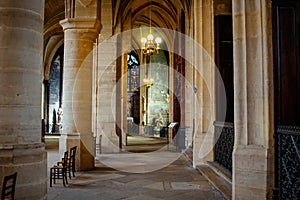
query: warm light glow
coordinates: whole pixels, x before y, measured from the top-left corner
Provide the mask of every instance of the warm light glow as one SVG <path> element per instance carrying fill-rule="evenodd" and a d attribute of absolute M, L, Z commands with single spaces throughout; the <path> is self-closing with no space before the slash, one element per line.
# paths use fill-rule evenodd
<path fill-rule="evenodd" d="M 150 33 L 147 37 L 148 40 L 152 41 L 154 38 L 152 34 Z"/>
<path fill-rule="evenodd" d="M 151 78 L 144 78 L 143 81 L 146 87 L 150 87 L 153 83 L 155 81 Z"/>
<path fill-rule="evenodd" d="M 148 42 L 147 41 L 147 40 L 144 36 L 142 39 L 141 37 L 141 42 L 144 43 Z"/>
<path fill-rule="evenodd" d="M 146 37 L 148 38 L 143 37 L 141 38 L 142 46 L 142 50 L 144 54 L 147 54 L 152 55 L 154 53 L 158 53 L 160 50 L 160 44 L 162 41 L 163 40 L 159 37 L 156 37 L 154 42 L 154 37 L 151 33 Z"/>
<path fill-rule="evenodd" d="M 156 43 L 160 44 L 161 42 L 162 41 L 160 37 L 157 37 L 155 40 Z"/>
<path fill-rule="evenodd" d="M 154 36 L 152 35 L 151 22 L 151 0 L 150 1 L 150 13 L 149 11 L 150 17 L 150 29 L 149 34 L 146 38 L 144 37 L 141 38 L 142 46 L 142 50 L 143 54 L 152 55 L 154 53 L 158 53 L 160 50 L 160 44 L 162 41 L 163 40 L 159 37 L 156 37 L 154 42 Z"/>

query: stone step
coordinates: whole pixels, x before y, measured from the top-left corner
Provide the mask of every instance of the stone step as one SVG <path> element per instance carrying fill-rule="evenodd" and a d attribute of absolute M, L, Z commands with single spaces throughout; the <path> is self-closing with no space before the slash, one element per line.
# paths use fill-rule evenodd
<path fill-rule="evenodd" d="M 232 199 L 232 184 L 228 181 L 222 176 L 215 172 L 210 166 L 206 165 L 200 165 L 196 167 L 206 179 L 207 178 L 212 185 L 227 199 L 230 200 Z"/>

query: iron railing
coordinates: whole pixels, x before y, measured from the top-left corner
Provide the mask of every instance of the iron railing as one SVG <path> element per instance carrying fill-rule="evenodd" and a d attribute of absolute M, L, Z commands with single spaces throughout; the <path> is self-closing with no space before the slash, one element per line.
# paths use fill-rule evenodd
<path fill-rule="evenodd" d="M 232 172 L 232 155 L 234 143 L 234 128 L 233 123 L 224 122 L 214 122 L 215 130 L 215 141 L 214 154 L 214 158 L 215 162 L 216 162 L 231 172 Z"/>
<path fill-rule="evenodd" d="M 275 160 L 276 170 L 275 168 L 276 173 L 274 195 L 274 199 L 300 199 L 300 127 L 292 126 L 279 126 L 276 128 L 275 139 L 275 156 L 276 154 Z"/>

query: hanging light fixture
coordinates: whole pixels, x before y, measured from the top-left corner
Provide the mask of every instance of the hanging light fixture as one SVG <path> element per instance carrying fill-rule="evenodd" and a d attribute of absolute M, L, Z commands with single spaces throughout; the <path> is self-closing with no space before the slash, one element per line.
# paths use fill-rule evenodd
<path fill-rule="evenodd" d="M 158 53 L 160 49 L 160 45 L 162 41 L 160 37 L 156 37 L 154 41 L 154 36 L 152 35 L 151 22 L 151 0 L 150 1 L 150 12 L 149 16 L 150 22 L 150 31 L 147 37 L 143 37 L 141 38 L 142 46 L 142 52 L 145 54 L 152 55 L 154 53 Z"/>

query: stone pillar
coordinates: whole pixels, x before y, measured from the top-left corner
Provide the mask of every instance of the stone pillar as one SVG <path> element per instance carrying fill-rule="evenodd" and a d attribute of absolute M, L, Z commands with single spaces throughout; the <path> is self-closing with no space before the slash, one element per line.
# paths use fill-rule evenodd
<path fill-rule="evenodd" d="M 194 46 L 195 57 L 194 62 L 194 87 L 196 92 L 195 95 L 194 111 L 195 125 L 195 129 L 193 145 L 193 165 L 195 166 L 205 162 L 213 160 L 213 139 L 214 141 L 213 132 L 213 121 L 215 120 L 214 101 L 214 92 L 215 66 L 212 59 L 213 55 L 213 11 L 213 1 L 203 0 L 194 1 L 194 26 L 195 32 L 194 39 L 196 43 Z"/>
<path fill-rule="evenodd" d="M 97 102 L 97 133 L 98 137 L 102 134 L 102 140 L 101 147 L 103 153 L 119 152 L 119 138 L 116 133 L 116 121 L 115 112 L 116 108 L 115 101 L 116 74 L 117 56 L 117 47 L 119 46 L 117 42 L 117 37 L 113 37 L 112 33 L 117 32 L 111 28 L 114 28 L 113 21 L 113 15 L 111 11 L 112 4 L 112 0 L 101 0 L 101 21 L 102 25 L 101 34 L 99 38 L 98 53 L 98 73 Z"/>
<path fill-rule="evenodd" d="M 22 1 L 1 1 L 0 4 L 0 70 L 0 181 L 4 176 L 17 172 L 17 178 L 15 194 L 15 199 L 45 199 L 47 191 L 47 156 L 44 145 L 41 141 L 41 102 L 42 80 L 43 37 L 44 13 L 44 1 L 36 0 L 33 1 L 26 0 Z"/>
<path fill-rule="evenodd" d="M 94 168 L 94 145 L 92 129 L 92 98 L 93 46 L 95 41 L 98 36 L 100 29 L 100 24 L 98 20 L 86 18 L 69 18 L 61 21 L 60 23 L 64 30 L 64 63 L 63 86 L 64 95 L 63 96 L 63 104 L 62 106 L 64 115 L 63 128 L 59 146 L 61 155 L 72 146 L 77 146 L 76 167 L 77 170 L 88 170 Z"/>
<path fill-rule="evenodd" d="M 233 156 L 233 178 L 232 182 L 233 192 L 233 199 L 271 199 L 272 193 L 274 173 L 273 146 L 273 94 L 272 49 L 272 29 L 271 0 L 255 0 L 251 1 L 245 0 L 233 1 L 233 30 L 234 60 L 234 112 L 235 142 Z"/>

